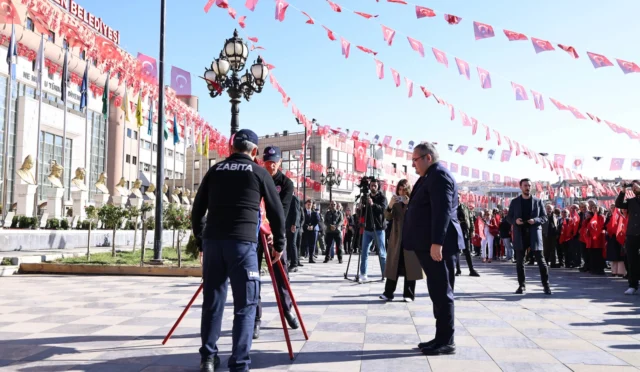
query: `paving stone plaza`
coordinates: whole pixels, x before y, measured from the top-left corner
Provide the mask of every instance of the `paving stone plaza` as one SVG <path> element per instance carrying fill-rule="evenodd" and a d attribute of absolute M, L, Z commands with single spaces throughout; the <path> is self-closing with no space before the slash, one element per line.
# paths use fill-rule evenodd
<path fill-rule="evenodd" d="M 305 342 L 301 330 L 291 332 L 295 361 L 289 360 L 271 283 L 263 276 L 262 296 L 264 306 L 262 337 L 252 344 L 252 370 L 287 371 L 404 371 L 408 372 L 445 371 L 636 371 L 640 369 L 640 296 L 623 296 L 626 286 L 624 280 L 590 276 L 567 270 L 551 270 L 551 281 L 554 294 L 550 297 L 543 295 L 536 268 L 529 270 L 528 294 L 524 297 L 512 294 L 517 287 L 514 265 L 505 263 L 477 264 L 481 278 L 458 277 L 456 283 L 456 333 L 457 355 L 426 358 L 416 348 L 417 342 L 430 340 L 436 331 L 431 305 L 425 282 L 418 283 L 416 302 L 408 304 L 398 301 L 384 303 L 377 298 L 383 289 L 383 283 L 357 284 L 344 280 L 343 275 L 346 265 L 332 261 L 327 264 L 306 265 L 300 273 L 292 274 L 293 288 L 311 339 Z M 200 297 L 166 346 L 161 346 L 161 341 L 199 285 L 199 278 L 20 275 L 0 278 L 0 371 L 198 371 Z M 231 350 L 232 298 L 230 292 L 220 342 L 222 364 L 225 368 Z"/>

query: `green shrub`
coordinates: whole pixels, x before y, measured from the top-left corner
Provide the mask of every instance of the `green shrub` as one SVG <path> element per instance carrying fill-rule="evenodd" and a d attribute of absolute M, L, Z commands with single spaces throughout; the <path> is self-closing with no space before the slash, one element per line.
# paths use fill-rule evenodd
<path fill-rule="evenodd" d="M 55 230 L 59 230 L 60 228 L 60 220 L 56 218 L 49 218 L 46 225 L 46 229 Z"/>
<path fill-rule="evenodd" d="M 148 230 L 154 230 L 155 226 L 155 218 L 153 217 L 148 217 L 145 222 L 146 228 Z"/>
<path fill-rule="evenodd" d="M 135 230 L 135 222 L 130 220 L 126 222 L 125 230 Z"/>
<path fill-rule="evenodd" d="M 19 216 L 19 228 L 22 229 L 33 229 L 36 227 L 37 223 L 37 218 L 23 216 Z"/>
<path fill-rule="evenodd" d="M 10 228 L 17 228 L 20 220 L 20 216 L 14 216 L 12 220 L 12 222 Z"/>
<path fill-rule="evenodd" d="M 91 222 L 88 220 L 85 220 L 78 224 L 78 229 L 81 230 L 88 230 L 89 228 L 89 224 L 91 223 L 91 229 L 94 230 L 97 228 L 97 224 L 95 221 Z"/>
<path fill-rule="evenodd" d="M 196 245 L 196 242 L 193 234 L 191 234 L 189 238 L 189 240 L 186 246 L 186 252 L 194 259 L 198 259 L 200 253 Z"/>
<path fill-rule="evenodd" d="M 64 218 L 60 220 L 60 229 L 63 230 L 68 230 L 70 227 L 69 221 L 65 218 Z"/>

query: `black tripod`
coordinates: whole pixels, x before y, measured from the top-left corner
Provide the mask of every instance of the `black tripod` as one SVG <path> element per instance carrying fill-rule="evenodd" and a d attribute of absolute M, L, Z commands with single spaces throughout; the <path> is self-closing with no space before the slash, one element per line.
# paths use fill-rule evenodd
<path fill-rule="evenodd" d="M 360 275 L 360 261 L 362 253 L 365 250 L 370 248 L 362 246 L 364 232 L 367 222 L 371 221 L 373 227 L 374 225 L 373 211 L 367 203 L 368 193 L 364 194 L 362 193 L 356 197 L 356 203 L 360 198 L 361 205 L 360 212 L 358 216 L 359 229 L 360 229 L 358 233 L 354 234 L 352 248 L 349 254 L 349 258 L 347 267 L 344 276 L 345 279 L 350 281 L 362 283 L 361 284 L 379 281 L 384 281 L 384 274 L 382 271 L 382 264 L 379 247 L 380 247 L 378 236 L 374 232 L 374 238 L 373 243 L 380 263 L 381 273 L 381 280 L 362 282 L 359 281 Z M 357 271 L 354 279 L 349 279 L 348 274 L 353 252 L 358 245 L 358 242 L 360 246 L 360 252 L 358 256 Z"/>

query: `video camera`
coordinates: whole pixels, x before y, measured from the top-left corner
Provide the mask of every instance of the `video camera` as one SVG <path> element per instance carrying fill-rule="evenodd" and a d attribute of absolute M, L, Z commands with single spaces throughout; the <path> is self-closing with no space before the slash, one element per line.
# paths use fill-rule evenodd
<path fill-rule="evenodd" d="M 377 179 L 373 176 L 366 176 L 361 178 L 359 182 L 356 186 L 359 187 L 360 191 L 360 198 L 365 199 L 369 196 L 370 190 L 370 183 L 375 182 L 379 183 L 379 180 Z"/>

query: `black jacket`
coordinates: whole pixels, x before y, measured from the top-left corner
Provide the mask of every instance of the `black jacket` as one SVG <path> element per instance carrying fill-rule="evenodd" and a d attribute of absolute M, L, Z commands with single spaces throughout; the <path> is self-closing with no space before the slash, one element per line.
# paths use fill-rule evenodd
<path fill-rule="evenodd" d="M 473 235 L 474 229 L 474 225 L 470 217 L 470 212 L 468 208 L 464 203 L 460 203 L 457 209 L 457 215 L 463 234 L 464 238 L 467 239 Z"/>
<path fill-rule="evenodd" d="M 342 229 L 344 222 L 342 213 L 336 210 L 332 211 L 333 210 L 328 210 L 325 215 L 325 219 L 324 220 L 326 228 L 325 233 L 339 233 Z M 336 225 L 336 230 L 332 231 L 330 227 L 332 225 Z"/>
<path fill-rule="evenodd" d="M 628 214 L 627 230 L 626 235 L 629 236 L 636 236 L 640 235 L 640 197 L 637 196 L 633 198 L 625 200 L 625 192 L 623 189 L 620 193 L 616 199 L 615 204 L 616 208 L 627 210 Z"/>
<path fill-rule="evenodd" d="M 318 226 L 320 222 L 320 218 L 319 213 L 315 210 L 311 209 L 309 213 L 306 209 L 303 209 L 303 213 L 304 221 L 303 226 L 304 230 L 303 231 L 305 232 L 309 231 L 309 232 L 318 230 Z M 308 230 L 308 226 L 312 226 L 312 230 Z"/>
<path fill-rule="evenodd" d="M 374 195 L 369 195 L 374 203 L 370 206 L 367 204 L 368 209 L 372 210 L 373 221 L 371 221 L 371 217 L 365 216 L 365 224 L 366 222 L 365 230 L 369 231 L 380 230 L 384 230 L 386 226 L 385 224 L 384 211 L 387 207 L 387 200 L 383 193 L 379 191 Z"/>
<path fill-rule="evenodd" d="M 299 229 L 302 225 L 303 219 L 301 219 L 302 215 L 301 214 L 300 201 L 298 197 L 294 195 L 292 195 L 291 201 L 288 214 L 286 216 L 286 227 L 288 232 L 292 226 L 294 226 Z"/>
<path fill-rule="evenodd" d="M 235 153 L 226 159 L 210 168 L 207 172 L 202 181 L 195 198 L 192 211 L 192 226 L 197 245 L 202 248 L 201 239 L 222 240 L 237 240 L 257 243 L 258 239 L 259 225 L 261 219 L 260 212 L 260 203 L 264 198 L 266 212 L 273 235 L 274 249 L 281 252 L 285 247 L 285 223 L 284 212 L 281 201 L 272 178 L 267 171 L 257 165 L 248 155 Z"/>
<path fill-rule="evenodd" d="M 499 227 L 499 234 L 500 238 L 510 238 L 511 236 L 511 225 L 504 216 L 501 220 Z"/>
<path fill-rule="evenodd" d="M 287 216 L 290 210 L 290 206 L 293 195 L 293 182 L 280 171 L 278 171 L 274 177 L 273 175 L 273 180 L 280 197 L 284 212 L 285 216 L 285 220 L 287 220 Z"/>
<path fill-rule="evenodd" d="M 402 233 L 402 243 L 404 248 L 409 251 L 430 251 L 432 243 L 442 245 L 443 253 L 448 255 L 457 253 L 465 248 L 462 231 L 457 217 L 458 193 L 456 181 L 447 169 L 439 163 L 435 163 L 428 168 L 426 176 L 420 177 L 414 186 L 405 215 Z"/>

